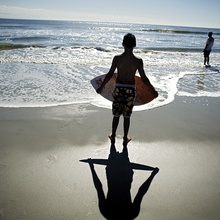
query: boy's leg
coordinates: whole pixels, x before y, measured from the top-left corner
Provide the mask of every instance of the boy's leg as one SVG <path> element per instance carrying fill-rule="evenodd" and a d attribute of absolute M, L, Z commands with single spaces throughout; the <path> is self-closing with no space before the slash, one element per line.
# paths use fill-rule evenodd
<path fill-rule="evenodd" d="M 130 117 L 132 113 L 133 108 L 136 95 L 136 91 L 135 88 L 128 88 L 126 89 L 126 93 L 125 95 L 126 99 L 124 101 L 123 113 L 124 119 L 124 129 L 123 146 L 125 147 L 131 139 L 132 138 L 128 137 L 128 134 L 130 126 Z"/>
<path fill-rule="evenodd" d="M 114 143 L 112 143 L 110 149 L 110 156 L 113 157 L 116 153 L 116 148 Z"/>
<path fill-rule="evenodd" d="M 207 59 L 207 55 L 205 51 L 204 53 L 204 65 L 206 65 Z"/>
<path fill-rule="evenodd" d="M 207 57 L 207 65 L 209 65 L 209 54 Z"/>
<path fill-rule="evenodd" d="M 111 139 L 111 143 L 115 143 L 115 140 L 116 132 L 119 122 L 120 116 L 113 116 L 112 125 L 112 134 L 108 137 Z"/>
<path fill-rule="evenodd" d="M 204 65 L 206 65 L 206 56 L 204 52 Z"/>
<path fill-rule="evenodd" d="M 128 153 L 127 144 L 124 144 L 123 147 L 122 153 L 127 156 L 128 156 Z"/>
<path fill-rule="evenodd" d="M 123 141 L 123 145 L 126 146 L 131 139 L 131 138 L 128 137 L 128 135 L 130 124 L 130 117 L 124 117 L 124 134 Z"/>

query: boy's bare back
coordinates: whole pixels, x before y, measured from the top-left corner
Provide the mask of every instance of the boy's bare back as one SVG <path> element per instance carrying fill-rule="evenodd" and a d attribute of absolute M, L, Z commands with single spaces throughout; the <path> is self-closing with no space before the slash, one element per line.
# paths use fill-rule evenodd
<path fill-rule="evenodd" d="M 127 53 L 125 52 L 122 54 L 114 57 L 113 63 L 114 63 L 117 69 L 117 76 L 116 83 L 125 84 L 130 84 L 134 85 L 135 83 L 135 75 L 137 70 L 141 70 L 143 65 L 142 59 L 138 58 L 132 53 Z"/>

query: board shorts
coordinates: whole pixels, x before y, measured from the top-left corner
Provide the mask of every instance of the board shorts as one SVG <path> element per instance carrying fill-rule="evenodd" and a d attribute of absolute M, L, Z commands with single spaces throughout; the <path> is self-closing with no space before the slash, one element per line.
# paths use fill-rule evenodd
<path fill-rule="evenodd" d="M 125 117 L 130 117 L 132 113 L 133 108 L 136 95 L 136 89 L 134 85 L 120 84 L 116 84 L 116 86 L 114 89 L 112 93 L 114 100 L 113 99 L 112 110 L 112 114 L 117 117 L 118 117 L 121 115 L 123 115 Z"/>
<path fill-rule="evenodd" d="M 210 55 L 211 51 L 212 50 L 207 50 L 205 51 L 204 52 L 204 56 L 207 57 Z"/>

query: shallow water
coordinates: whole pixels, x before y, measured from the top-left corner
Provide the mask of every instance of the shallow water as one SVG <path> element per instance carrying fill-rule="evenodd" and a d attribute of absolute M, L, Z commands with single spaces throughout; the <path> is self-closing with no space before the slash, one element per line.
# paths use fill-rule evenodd
<path fill-rule="evenodd" d="M 195 28 L 164 26 L 158 26 L 138 24 L 105 23 L 87 22 L 46 21 L 0 19 L 1 34 L 0 35 L 0 89 L 0 106 L 5 107 L 39 107 L 88 102 L 98 106 L 110 108 L 112 104 L 105 100 L 95 92 L 90 84 L 90 80 L 94 77 L 108 72 L 113 56 L 123 52 L 121 44 L 124 34 L 131 32 L 137 37 L 137 47 L 134 51 L 135 55 L 143 59 L 145 71 L 151 82 L 159 92 L 159 97 L 149 104 L 134 108 L 137 110 L 148 109 L 165 105 L 173 101 L 176 95 L 181 96 L 191 96 L 198 97 L 203 96 L 220 97 L 220 81 L 219 75 L 220 65 L 220 53 L 219 48 L 220 29 L 213 30 L 214 34 L 215 42 L 210 58 L 211 62 L 211 68 L 207 68 L 203 67 L 203 56 L 202 52 L 207 36 L 208 29 L 202 28 Z"/>

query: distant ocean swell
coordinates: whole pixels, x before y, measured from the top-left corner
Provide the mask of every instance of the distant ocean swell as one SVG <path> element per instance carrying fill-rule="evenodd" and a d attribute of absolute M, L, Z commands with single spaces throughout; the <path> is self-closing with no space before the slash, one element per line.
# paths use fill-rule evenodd
<path fill-rule="evenodd" d="M 40 45 L 36 45 L 18 44 L 4 43 L 0 43 L 0 50 L 8 50 L 26 48 L 46 48 L 55 50 L 56 49 L 61 49 L 65 50 L 67 48 L 76 49 L 89 50 L 94 49 L 98 51 L 107 52 L 111 52 L 115 50 L 116 49 L 112 49 L 112 50 L 108 48 L 108 49 L 101 47 L 94 47 L 78 46 L 80 45 L 70 47 L 58 46 L 51 47 Z M 141 52 L 145 53 L 154 51 L 158 51 L 177 52 L 202 52 L 203 48 L 198 48 L 174 47 L 145 47 L 147 48 L 140 49 L 137 51 L 135 52 Z M 215 48 L 214 47 L 213 52 L 220 52 L 220 48 Z M 118 49 L 120 49 L 119 47 Z"/>
<path fill-rule="evenodd" d="M 0 43 L 0 50 L 6 50 L 19 49 L 24 48 L 37 47 L 42 48 L 47 46 L 33 45 L 18 44 L 4 43 Z"/>
<path fill-rule="evenodd" d="M 187 31 L 183 30 L 167 29 L 140 29 L 140 31 L 149 32 L 167 33 L 182 34 L 191 34 L 202 35 L 206 35 L 207 33 L 208 32 L 200 31 Z M 218 32 L 214 32 L 215 35 L 220 35 L 220 33 Z"/>

